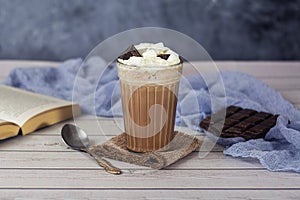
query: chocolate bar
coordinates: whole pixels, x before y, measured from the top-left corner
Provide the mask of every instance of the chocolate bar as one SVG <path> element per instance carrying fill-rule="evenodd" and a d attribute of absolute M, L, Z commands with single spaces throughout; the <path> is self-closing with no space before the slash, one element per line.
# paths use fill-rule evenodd
<path fill-rule="evenodd" d="M 276 123 L 278 115 L 274 115 L 270 113 L 262 112 L 258 112 L 254 110 L 248 109 L 244 109 L 240 107 L 234 106 L 230 106 L 224 110 L 220 111 L 202 120 L 199 126 L 207 131 L 210 127 L 210 132 L 216 135 L 218 135 L 221 131 L 221 135 L 218 137 L 226 138 L 237 137 L 241 137 L 247 140 L 260 138 L 264 138 L 267 133 Z M 221 116 L 225 111 L 226 113 L 225 121 Z M 212 118 L 215 121 L 211 121 Z"/>

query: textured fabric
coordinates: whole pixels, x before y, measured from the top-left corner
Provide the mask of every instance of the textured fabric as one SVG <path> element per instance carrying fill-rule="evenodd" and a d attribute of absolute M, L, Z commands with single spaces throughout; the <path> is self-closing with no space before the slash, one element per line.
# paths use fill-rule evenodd
<path fill-rule="evenodd" d="M 274 114 L 280 114 L 276 126 L 271 129 L 264 139 L 251 140 L 246 142 L 241 138 L 223 139 L 216 138 L 211 134 L 207 132 L 205 133 L 220 144 L 226 146 L 224 153 L 235 157 L 250 157 L 259 159 L 263 166 L 272 171 L 291 171 L 300 172 L 300 113 L 292 104 L 287 101 L 277 92 L 252 76 L 237 72 L 222 71 L 220 72 L 224 85 L 226 93 L 226 100 L 227 106 L 234 105 L 259 111 L 265 111 Z M 86 66 L 83 72 L 77 74 L 79 68 L 82 63 L 82 59 L 74 59 L 65 62 L 57 68 L 22 68 L 13 70 L 4 82 L 4 84 L 9 85 L 44 94 L 68 100 L 72 100 L 72 94 L 75 76 L 80 83 L 76 90 L 82 98 L 77 98 L 82 110 L 86 113 L 109 117 L 122 115 L 119 84 L 118 80 L 116 67 L 112 66 L 106 68 L 104 73 L 100 80 L 94 76 L 96 70 L 94 65 Z M 211 113 L 211 96 L 209 92 L 210 88 L 219 87 L 215 74 L 202 74 L 202 77 L 198 75 L 186 77 L 187 81 L 181 82 L 176 117 L 176 124 L 180 126 L 187 126 L 192 129 L 202 131 L 199 127 L 199 123 L 203 118 Z M 97 60 L 97 68 L 106 66 L 101 60 Z M 209 88 L 203 80 L 211 79 Z M 222 98 L 222 93 L 218 94 L 214 94 L 216 98 Z M 93 107 L 94 102 L 98 102 Z"/>
<path fill-rule="evenodd" d="M 104 157 L 126 162 L 133 164 L 150 167 L 156 169 L 161 169 L 166 167 L 170 165 L 183 158 L 199 147 L 200 141 L 196 138 L 187 134 L 179 132 L 175 132 L 175 136 L 173 140 L 169 144 L 162 148 L 156 151 L 144 153 L 139 153 L 133 152 L 128 150 L 126 146 L 126 134 L 122 133 L 99 145 L 93 146 L 89 149 L 92 153 L 100 157 Z"/>

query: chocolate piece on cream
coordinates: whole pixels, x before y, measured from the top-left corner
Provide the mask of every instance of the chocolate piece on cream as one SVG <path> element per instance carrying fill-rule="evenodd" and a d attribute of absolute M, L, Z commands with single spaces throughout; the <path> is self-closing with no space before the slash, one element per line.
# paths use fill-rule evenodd
<path fill-rule="evenodd" d="M 133 56 L 138 57 L 142 57 L 142 56 L 134 46 L 135 45 L 132 45 L 128 47 L 118 58 L 123 60 L 127 60 L 131 57 Z"/>

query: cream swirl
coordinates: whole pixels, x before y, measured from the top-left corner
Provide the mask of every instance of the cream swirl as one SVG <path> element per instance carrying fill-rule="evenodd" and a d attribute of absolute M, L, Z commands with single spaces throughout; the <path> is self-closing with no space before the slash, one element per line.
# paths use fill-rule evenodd
<path fill-rule="evenodd" d="M 145 66 L 149 67 L 154 66 L 154 67 L 159 66 L 169 66 L 174 65 L 180 63 L 180 60 L 179 55 L 167 47 L 166 48 L 162 42 L 159 43 L 141 43 L 137 45 L 134 46 L 142 56 L 142 57 L 135 56 L 131 56 L 128 60 L 118 59 L 119 62 L 128 65 L 141 66 Z M 165 54 L 169 55 L 167 59 L 162 59 L 164 58 L 159 57 L 159 55 L 167 55 Z"/>

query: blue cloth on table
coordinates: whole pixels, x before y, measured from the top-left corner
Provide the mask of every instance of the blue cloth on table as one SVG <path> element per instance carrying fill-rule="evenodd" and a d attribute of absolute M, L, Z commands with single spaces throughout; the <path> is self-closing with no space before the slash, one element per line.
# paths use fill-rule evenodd
<path fill-rule="evenodd" d="M 218 139 L 206 131 L 207 135 L 216 140 L 220 144 L 226 146 L 224 154 L 236 157 L 249 157 L 258 159 L 263 166 L 272 171 L 291 171 L 300 172 L 300 112 L 290 103 L 284 99 L 280 94 L 257 79 L 249 75 L 237 72 L 221 71 L 221 75 L 225 88 L 227 106 L 234 105 L 255 110 L 268 112 L 279 115 L 276 126 L 269 131 L 264 139 L 260 139 L 245 141 L 241 138 L 223 139 Z M 99 77 L 93 76 L 96 69 L 92 67 L 86 67 L 84 73 L 77 74 L 79 68 L 82 63 L 82 59 L 73 59 L 64 62 L 58 67 L 47 67 L 17 68 L 12 71 L 4 82 L 4 84 L 55 97 L 65 99 L 71 101 L 75 77 L 81 81 L 78 91 L 82 96 L 79 102 L 83 112 L 97 115 L 110 117 L 113 115 L 121 116 L 122 114 L 119 86 L 116 67 L 113 66 L 107 67 L 95 92 L 92 85 L 96 85 Z M 198 126 L 200 121 L 207 115 L 211 115 L 211 101 L 209 92 L 206 84 L 202 77 L 207 76 L 211 76 L 211 74 L 205 74 L 201 77 L 198 75 L 186 77 L 191 86 L 191 89 L 182 84 L 180 90 L 186 91 L 179 95 L 179 104 L 176 115 L 176 125 L 187 126 L 195 130 L 202 131 Z M 199 111 L 192 106 L 190 94 L 196 94 Z M 97 66 L 106 66 L 104 62 L 100 62 Z M 93 102 L 97 102 L 95 108 L 91 106 Z M 112 91 L 116 92 L 112 97 Z"/>

